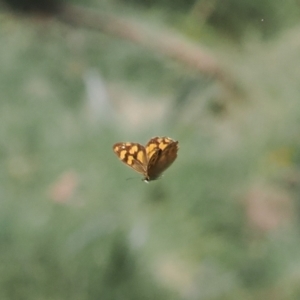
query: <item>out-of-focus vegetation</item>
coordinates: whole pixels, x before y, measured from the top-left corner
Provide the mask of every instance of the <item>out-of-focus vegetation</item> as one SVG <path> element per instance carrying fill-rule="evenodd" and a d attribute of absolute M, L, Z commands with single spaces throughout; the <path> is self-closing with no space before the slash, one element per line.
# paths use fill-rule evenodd
<path fill-rule="evenodd" d="M 0 13 L 0 250 L 0 299 L 65 299 L 183 299 L 187 300 L 204 299 L 299 299 L 300 295 L 300 170 L 300 118 L 299 23 L 296 18 L 299 8 L 297 1 L 199 1 L 147 1 L 81 2 L 95 10 L 108 11 L 158 31 L 169 27 L 205 47 L 238 88 L 229 91 L 218 79 L 209 78 L 159 53 L 113 36 L 34 15 L 20 16 L 3 8 Z M 140 176 L 119 162 L 111 147 L 118 141 L 136 141 L 145 144 L 150 137 L 165 135 L 178 140 L 180 147 L 178 158 L 161 179 L 147 184 L 140 181 Z M 205 9 L 210 6 L 205 18 Z"/>
<path fill-rule="evenodd" d="M 158 0 L 146 0 L 142 1 L 136 0 L 121 0 L 125 4 L 129 2 L 148 10 L 162 10 L 169 20 L 177 20 L 177 26 L 180 19 L 184 22 L 191 31 L 195 31 L 195 29 L 205 22 L 205 25 L 216 29 L 221 35 L 231 37 L 237 39 L 242 39 L 247 31 L 252 30 L 259 31 L 262 36 L 266 38 L 275 35 L 284 28 L 289 27 L 296 24 L 299 19 L 300 7 L 299 1 L 289 0 L 285 1 L 284 6 L 281 0 L 266 0 L 262 1 L 258 0 L 229 0 L 225 1 L 219 0 L 190 0 L 186 1 Z M 261 26 L 262 19 L 266 22 Z"/>

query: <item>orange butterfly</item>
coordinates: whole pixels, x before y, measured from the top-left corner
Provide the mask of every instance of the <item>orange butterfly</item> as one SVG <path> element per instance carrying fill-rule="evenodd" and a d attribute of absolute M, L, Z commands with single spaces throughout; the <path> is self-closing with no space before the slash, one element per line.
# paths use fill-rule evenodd
<path fill-rule="evenodd" d="M 174 162 L 177 157 L 178 148 L 178 142 L 168 137 L 154 137 L 149 141 L 145 147 L 138 143 L 117 143 L 113 146 L 113 150 L 122 162 L 132 168 L 139 173 L 144 175 L 143 181 L 147 182 L 155 180 Z"/>

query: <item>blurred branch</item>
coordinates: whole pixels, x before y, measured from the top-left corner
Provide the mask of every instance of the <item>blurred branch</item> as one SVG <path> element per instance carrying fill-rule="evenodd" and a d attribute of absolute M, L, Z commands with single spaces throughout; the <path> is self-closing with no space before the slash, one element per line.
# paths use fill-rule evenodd
<path fill-rule="evenodd" d="M 222 85 L 232 92 L 235 92 L 234 85 L 230 77 L 220 66 L 216 59 L 203 50 L 200 46 L 188 41 L 183 37 L 168 31 L 160 32 L 153 32 L 141 27 L 141 25 L 115 15 L 92 11 L 83 7 L 71 5 L 65 5 L 64 9 L 59 13 L 58 18 L 65 23 L 101 31 L 106 34 L 118 37 L 135 43 L 142 46 L 163 54 L 176 60 L 191 68 L 200 72 L 207 76 L 214 78 L 222 83 Z"/>

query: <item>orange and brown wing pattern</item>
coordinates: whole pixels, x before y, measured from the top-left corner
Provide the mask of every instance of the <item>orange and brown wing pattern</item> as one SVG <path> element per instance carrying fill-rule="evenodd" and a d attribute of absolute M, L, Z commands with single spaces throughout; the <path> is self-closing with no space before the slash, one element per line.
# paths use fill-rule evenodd
<path fill-rule="evenodd" d="M 129 143 L 117 143 L 113 146 L 113 150 L 122 162 L 123 162 L 128 166 L 132 168 L 136 171 L 144 175 L 146 175 L 147 169 L 147 164 L 148 162 L 145 148 L 141 145 L 137 143 L 131 143 L 127 142 Z"/>
<path fill-rule="evenodd" d="M 137 143 L 118 143 L 113 146 L 114 151 L 121 161 L 138 172 L 144 175 L 144 181 L 148 182 L 149 181 L 157 179 L 175 160 L 177 156 L 178 148 L 178 141 L 175 141 L 170 138 L 166 137 L 154 137 L 149 141 L 145 147 Z"/>
<path fill-rule="evenodd" d="M 148 157 L 148 161 L 147 170 L 148 180 L 155 180 L 174 162 L 177 157 L 178 147 L 178 141 L 175 141 L 170 138 L 166 137 L 155 137 L 150 140 L 146 146 L 146 153 Z"/>
<path fill-rule="evenodd" d="M 150 140 L 147 144 L 145 148 L 146 148 L 146 152 L 148 159 L 149 162 L 153 154 L 159 150 L 163 150 L 170 144 L 176 142 L 170 138 L 166 137 L 154 137 L 150 139 Z"/>

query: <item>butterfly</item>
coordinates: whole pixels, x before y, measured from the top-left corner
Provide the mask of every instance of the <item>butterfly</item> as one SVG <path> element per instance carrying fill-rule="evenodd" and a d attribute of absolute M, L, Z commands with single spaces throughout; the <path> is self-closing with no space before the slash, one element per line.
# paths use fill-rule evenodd
<path fill-rule="evenodd" d="M 152 137 L 148 143 L 144 146 L 138 143 L 124 142 L 126 143 L 117 143 L 113 146 L 113 150 L 120 160 L 133 169 L 144 176 L 143 181 L 147 182 L 158 179 L 163 172 L 174 162 L 177 157 L 178 148 L 178 142 L 168 137 Z"/>

